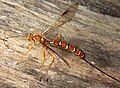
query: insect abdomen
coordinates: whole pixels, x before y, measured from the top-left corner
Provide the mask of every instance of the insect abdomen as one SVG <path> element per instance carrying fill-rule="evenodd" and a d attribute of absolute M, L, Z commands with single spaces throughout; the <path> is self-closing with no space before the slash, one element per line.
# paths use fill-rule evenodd
<path fill-rule="evenodd" d="M 63 41 L 55 40 L 54 43 L 54 45 L 59 46 L 70 51 L 74 52 L 75 54 L 76 55 L 80 57 L 82 59 L 86 58 L 85 57 L 85 53 L 80 49 L 74 46 L 74 44 L 70 44 L 65 41 Z"/>

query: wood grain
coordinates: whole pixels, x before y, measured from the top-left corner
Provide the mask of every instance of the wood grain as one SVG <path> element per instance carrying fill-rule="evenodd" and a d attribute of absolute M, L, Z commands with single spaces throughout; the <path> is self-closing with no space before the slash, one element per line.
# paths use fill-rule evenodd
<path fill-rule="evenodd" d="M 0 43 L 0 88 L 89 88 L 87 87 L 96 88 L 104 88 L 108 87 L 113 88 L 119 88 L 120 83 L 108 77 L 92 67 L 88 64 L 70 52 L 51 46 L 52 50 L 53 49 L 66 59 L 70 64 L 71 68 L 67 67 L 66 65 L 56 58 L 54 65 L 49 69 L 47 75 L 46 72 L 47 65 L 51 62 L 50 57 L 46 55 L 47 60 L 46 61 L 45 66 L 41 67 L 41 51 L 42 47 L 39 45 L 34 46 L 34 49 L 26 55 L 23 54 L 28 51 L 27 47 L 29 43 L 25 38 L 24 34 L 32 32 L 42 32 L 46 30 L 55 20 L 59 18 L 62 13 L 73 3 L 69 0 L 16 0 L 18 1 L 12 0 L 1 0 L 0 3 Z M 120 80 L 120 24 L 120 20 L 119 15 L 114 15 L 119 12 L 119 8 L 115 10 L 115 13 L 111 13 L 111 11 L 106 14 L 99 11 L 95 11 L 92 4 L 94 4 L 92 0 L 88 3 L 84 4 L 79 0 L 78 0 L 79 4 L 80 4 L 78 8 L 77 12 L 73 20 L 58 28 L 52 35 L 45 36 L 50 39 L 54 37 L 56 33 L 62 34 L 63 38 L 69 42 L 69 43 L 73 43 L 80 48 L 86 53 L 86 59 L 91 62 L 96 66 L 112 76 Z M 7 49 L 4 44 L 2 40 L 6 36 L 10 36 L 8 42 L 11 49 Z M 115 5 L 120 4 L 120 2 L 112 2 L 112 0 L 108 3 L 114 3 L 109 8 L 113 9 Z M 19 64 L 15 64 L 20 60 L 24 60 L 24 62 Z M 6 29 L 6 35 L 3 34 Z M 14 36 L 21 36 L 19 37 L 12 37 Z M 106 6 L 106 2 L 104 5 Z M 94 1 L 97 3 L 99 2 Z M 106 1 L 102 0 L 100 1 Z M 101 10 L 104 11 L 104 9 Z"/>

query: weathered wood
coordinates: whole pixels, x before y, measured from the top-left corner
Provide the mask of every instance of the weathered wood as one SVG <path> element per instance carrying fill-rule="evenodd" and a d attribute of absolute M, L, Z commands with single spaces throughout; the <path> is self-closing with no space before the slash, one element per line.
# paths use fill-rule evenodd
<path fill-rule="evenodd" d="M 16 87 L 19 88 L 75 88 L 83 88 L 87 87 L 98 88 L 107 88 L 105 87 L 118 88 L 120 85 L 120 83 L 108 77 L 92 67 L 88 64 L 82 60 L 79 60 L 78 57 L 71 53 L 61 49 L 53 47 L 52 48 L 66 59 L 70 64 L 71 68 L 67 67 L 64 63 L 61 62 L 56 58 L 54 65 L 49 69 L 46 75 L 46 66 L 40 67 L 41 59 L 41 52 L 42 46 L 34 46 L 34 49 L 25 56 L 24 53 L 29 50 L 27 48 L 28 43 L 24 36 L 22 37 L 12 37 L 15 36 L 19 36 L 19 34 L 23 34 L 30 33 L 32 30 L 36 32 L 42 32 L 48 28 L 49 28 L 52 23 L 68 8 L 68 6 L 73 3 L 68 0 L 49 0 L 51 1 L 43 0 L 39 1 L 35 0 L 20 0 L 16 1 L 8 0 L 0 0 L 0 38 L 5 38 L 4 31 L 7 30 L 6 35 L 12 36 L 9 40 L 9 45 L 12 50 L 6 48 L 2 40 L 0 40 L 0 88 L 7 88 L 5 87 L 12 88 Z M 85 51 L 86 55 L 86 59 L 94 63 L 94 65 L 101 69 L 107 73 L 120 80 L 120 25 L 120 21 L 119 14 L 111 13 L 107 15 L 101 14 L 94 12 L 94 8 L 90 4 L 92 0 L 88 3 L 84 4 L 78 0 L 80 4 L 77 13 L 72 21 L 58 28 L 57 32 L 61 33 L 64 39 L 71 43 L 73 43 L 77 46 Z M 46 65 L 52 60 L 47 55 Z M 120 5 L 120 1 L 110 6 L 109 8 L 114 9 L 112 8 L 119 3 Z M 22 63 L 16 64 L 21 59 L 26 60 Z M 48 35 L 48 38 L 55 36 L 53 35 Z M 84 5 L 90 6 L 91 10 Z M 117 12 L 116 9 L 116 13 L 119 13 L 119 7 Z M 112 0 L 109 1 L 112 3 Z M 104 9 L 101 10 L 104 11 Z M 100 0 L 103 1 L 105 0 Z"/>

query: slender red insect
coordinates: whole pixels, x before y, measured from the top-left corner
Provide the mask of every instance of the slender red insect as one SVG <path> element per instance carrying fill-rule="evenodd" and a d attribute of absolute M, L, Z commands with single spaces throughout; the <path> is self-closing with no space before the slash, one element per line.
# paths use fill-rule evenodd
<path fill-rule="evenodd" d="M 52 32 L 60 26 L 71 20 L 72 20 L 72 19 L 75 15 L 76 12 L 79 5 L 78 3 L 75 3 L 69 7 L 61 16 L 58 20 L 57 20 L 46 30 L 41 34 L 37 33 L 31 33 L 27 34 L 27 40 L 33 42 L 31 45 L 30 49 L 29 50 L 30 52 L 32 48 L 35 43 L 39 43 L 43 45 L 43 46 L 53 52 L 58 57 L 62 60 L 69 66 L 69 63 L 63 58 L 53 50 L 49 47 L 49 44 L 52 44 L 56 46 L 59 46 L 64 49 L 68 50 L 74 53 L 75 55 L 79 56 L 79 58 L 84 60 L 86 62 L 98 70 L 109 77 L 119 82 L 120 84 L 120 80 L 117 79 L 103 71 L 95 66 L 91 63 L 85 59 L 85 53 L 80 49 L 76 47 L 75 46 L 74 44 L 70 44 L 65 41 L 61 41 L 60 38 L 60 36 L 55 37 L 52 41 L 49 40 L 42 36 L 45 36 L 52 33 Z M 53 59 L 49 66 L 51 66 L 54 62 L 55 57 L 49 52 L 49 53 Z M 45 50 L 43 50 L 43 62 L 44 64 L 45 56 Z M 5 45 L 7 46 L 6 43 Z M 3 40 L 5 40 L 4 38 Z"/>

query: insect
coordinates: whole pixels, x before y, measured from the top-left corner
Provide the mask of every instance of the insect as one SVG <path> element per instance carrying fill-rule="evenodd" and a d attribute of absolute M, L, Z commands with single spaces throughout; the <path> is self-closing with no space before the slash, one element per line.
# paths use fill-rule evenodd
<path fill-rule="evenodd" d="M 74 17 L 76 12 L 79 5 L 78 3 L 75 3 L 73 4 L 62 14 L 60 18 L 55 21 L 49 28 L 42 33 L 31 33 L 27 34 L 26 38 L 27 38 L 28 41 L 32 42 L 29 46 L 29 50 L 30 51 L 26 52 L 26 54 L 32 50 L 34 45 L 37 44 L 39 44 L 43 46 L 42 63 L 43 65 L 45 62 L 45 57 L 46 49 L 48 49 L 52 52 L 48 52 L 49 54 L 52 58 L 52 60 L 50 64 L 49 65 L 50 68 L 53 63 L 54 63 L 55 57 L 56 55 L 59 58 L 70 67 L 69 63 L 57 53 L 51 48 L 48 46 L 51 44 L 57 46 L 55 47 L 59 46 L 64 49 L 68 50 L 72 52 L 76 55 L 79 56 L 80 59 L 82 59 L 90 65 L 94 67 L 94 68 L 98 70 L 104 74 L 117 81 L 120 82 L 120 80 L 117 79 L 103 71 L 95 66 L 87 60 L 85 58 L 85 53 L 83 52 L 84 51 L 76 47 L 75 46 L 74 44 L 70 44 L 65 41 L 61 41 L 61 35 L 56 36 L 53 40 L 48 40 L 48 39 L 43 36 L 45 36 L 52 33 L 54 31 L 60 26 L 61 26 L 69 21 L 71 21 L 73 17 Z M 4 40 L 3 38 L 5 46 L 8 47 L 10 47 L 5 43 L 6 37 Z"/>

